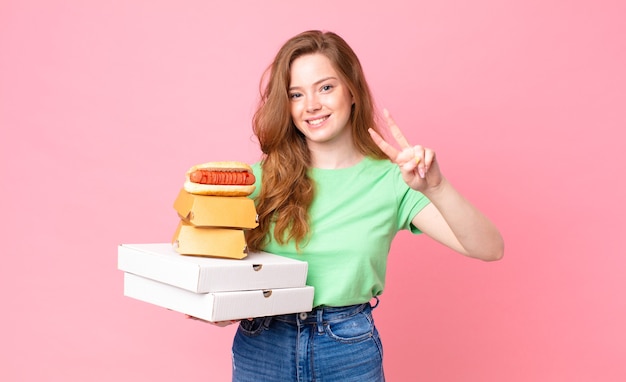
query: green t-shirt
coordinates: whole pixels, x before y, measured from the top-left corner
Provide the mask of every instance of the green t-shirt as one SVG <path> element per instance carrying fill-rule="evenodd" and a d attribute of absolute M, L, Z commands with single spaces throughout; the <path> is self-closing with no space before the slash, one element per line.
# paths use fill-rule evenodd
<path fill-rule="evenodd" d="M 406 229 L 414 233 L 421 233 L 411 223 L 412 218 L 430 202 L 424 195 L 409 188 L 403 180 L 397 165 L 387 160 L 377 160 L 367 157 L 355 166 L 331 170 L 314 168 L 308 171 L 316 186 L 316 195 L 309 212 L 311 233 L 310 240 L 301 247 L 301 252 L 297 253 L 294 241 L 281 245 L 274 240 L 272 226 L 270 231 L 272 235 L 270 243 L 263 249 L 268 252 L 308 262 L 307 284 L 315 288 L 313 306 L 344 306 L 368 302 L 373 297 L 381 294 L 385 285 L 386 264 L 391 242 L 399 230 Z M 256 179 L 256 189 L 251 198 L 259 194 L 262 177 L 260 163 L 252 165 Z"/>

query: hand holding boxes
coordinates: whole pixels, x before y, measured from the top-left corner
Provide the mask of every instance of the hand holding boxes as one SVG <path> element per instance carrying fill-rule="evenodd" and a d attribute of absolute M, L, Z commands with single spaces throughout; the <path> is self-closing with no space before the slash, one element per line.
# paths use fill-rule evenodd
<path fill-rule="evenodd" d="M 192 183 L 194 177 L 221 180 L 242 177 L 220 173 L 225 168 L 244 168 L 248 166 L 237 162 L 209 163 L 192 167 L 187 173 L 187 179 L 173 204 L 180 220 L 171 243 L 139 244 L 123 244 L 118 247 L 118 268 L 124 272 L 124 295 L 133 298 L 209 321 L 222 321 L 291 313 L 306 312 L 312 309 L 314 289 L 306 284 L 308 263 L 263 252 L 248 253 L 244 231 L 258 227 L 258 218 L 253 200 L 247 197 L 255 185 L 239 186 L 226 186 L 217 192 L 211 185 Z M 254 179 L 250 168 L 247 183 Z"/>

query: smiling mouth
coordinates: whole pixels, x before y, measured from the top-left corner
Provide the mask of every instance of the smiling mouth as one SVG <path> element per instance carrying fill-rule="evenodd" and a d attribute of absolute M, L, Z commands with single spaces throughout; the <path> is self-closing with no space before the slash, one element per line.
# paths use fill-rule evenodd
<path fill-rule="evenodd" d="M 307 120 L 307 123 L 310 125 L 315 126 L 319 125 L 325 121 L 329 118 L 329 116 L 325 116 L 320 118 L 315 119 Z"/>

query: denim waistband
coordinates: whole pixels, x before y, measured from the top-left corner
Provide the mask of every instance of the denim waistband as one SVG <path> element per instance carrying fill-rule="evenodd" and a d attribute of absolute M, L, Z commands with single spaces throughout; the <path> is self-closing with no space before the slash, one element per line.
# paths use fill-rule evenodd
<path fill-rule="evenodd" d="M 298 324 L 312 324 L 342 320 L 348 318 L 364 311 L 369 311 L 378 305 L 378 298 L 376 298 L 376 303 L 373 307 L 369 302 L 367 303 L 353 305 L 340 307 L 332 307 L 322 306 L 315 308 L 311 311 L 298 313 L 287 314 L 272 316 L 272 319 L 283 322 Z"/>

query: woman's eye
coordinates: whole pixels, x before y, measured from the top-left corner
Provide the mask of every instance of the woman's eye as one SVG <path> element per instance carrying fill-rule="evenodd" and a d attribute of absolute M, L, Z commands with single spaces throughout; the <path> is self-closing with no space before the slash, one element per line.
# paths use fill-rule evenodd
<path fill-rule="evenodd" d="M 289 96 L 290 99 L 295 99 L 301 97 L 301 94 L 299 93 L 291 93 Z"/>
<path fill-rule="evenodd" d="M 331 90 L 333 86 L 331 85 L 326 85 L 322 86 L 321 90 L 323 91 L 327 91 Z"/>

